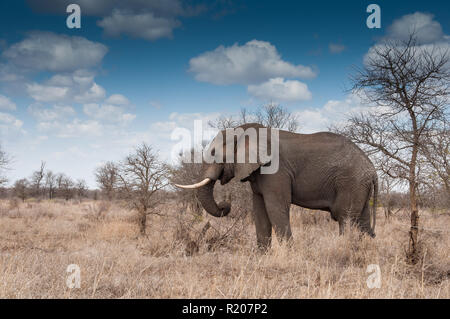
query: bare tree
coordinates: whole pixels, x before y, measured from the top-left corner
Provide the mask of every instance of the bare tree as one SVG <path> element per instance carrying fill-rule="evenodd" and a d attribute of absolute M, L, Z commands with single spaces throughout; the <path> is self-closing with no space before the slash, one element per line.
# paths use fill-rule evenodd
<path fill-rule="evenodd" d="M 425 137 L 436 128 L 439 122 L 445 115 L 445 110 L 449 102 L 449 56 L 447 52 L 422 47 L 417 45 L 413 35 L 405 42 L 387 41 L 381 45 L 375 46 L 366 59 L 364 67 L 358 70 L 352 78 L 354 91 L 358 92 L 365 102 L 374 104 L 377 108 L 366 113 L 351 116 L 348 125 L 338 130 L 360 145 L 365 146 L 367 151 L 374 155 L 379 169 L 389 177 L 405 181 L 408 186 L 409 194 L 409 205 L 411 213 L 411 222 L 408 258 L 411 263 L 416 263 L 418 259 L 418 230 L 419 220 L 417 190 L 419 182 L 419 157 Z"/>
<path fill-rule="evenodd" d="M 135 151 L 124 159 L 119 165 L 118 176 L 118 184 L 119 192 L 132 208 L 138 212 L 139 218 L 138 218 L 141 235 L 145 235 L 146 229 L 147 215 L 158 213 L 155 209 L 158 204 L 160 199 L 155 195 L 168 184 L 168 170 L 167 165 L 161 162 L 158 158 L 157 154 L 150 145 L 143 143 L 135 149 Z"/>
<path fill-rule="evenodd" d="M 112 162 L 108 162 L 103 165 L 97 168 L 95 172 L 95 175 L 97 183 L 100 187 L 102 191 L 106 196 L 110 200 L 114 199 L 115 189 L 117 185 L 118 178 L 117 173 L 118 175 L 118 168 L 116 164 Z"/>
<path fill-rule="evenodd" d="M 221 130 L 223 129 L 232 128 L 247 123 L 258 123 L 266 127 L 284 129 L 293 132 L 297 131 L 299 127 L 298 119 L 296 115 L 292 113 L 284 107 L 279 104 L 271 102 L 271 103 L 263 105 L 257 108 L 255 112 L 251 112 L 243 107 L 238 115 L 222 116 L 213 121 L 209 121 L 210 126 Z"/>
<path fill-rule="evenodd" d="M 31 186 L 35 195 L 40 197 L 41 193 L 41 189 L 43 185 L 45 174 L 45 167 L 46 163 L 43 161 L 41 161 L 41 164 L 39 169 L 33 172 L 32 176 L 31 177 Z"/>
<path fill-rule="evenodd" d="M 6 177 L 2 174 L 4 170 L 6 170 L 7 169 L 10 162 L 10 159 L 6 153 L 0 146 L 0 186 L 4 184 L 8 181 Z"/>
<path fill-rule="evenodd" d="M 404 208 L 402 200 L 399 203 L 397 195 L 394 191 L 395 188 L 400 181 L 398 179 L 394 179 L 385 174 L 384 173 L 380 181 L 380 187 L 379 202 L 382 204 L 385 216 L 387 221 L 389 221 L 390 217 L 399 211 Z M 394 212 L 394 207 L 398 209 Z"/>
<path fill-rule="evenodd" d="M 256 113 L 255 111 L 256 122 L 268 127 L 274 128 L 285 129 L 289 131 L 294 132 L 298 129 L 298 120 L 296 116 L 290 112 L 284 107 L 278 104 L 274 103 L 269 103 L 257 109 Z"/>
<path fill-rule="evenodd" d="M 76 193 L 78 198 L 81 199 L 87 196 L 88 187 L 86 181 L 83 179 L 78 179 L 75 185 Z"/>
<path fill-rule="evenodd" d="M 74 188 L 75 184 L 73 180 L 69 177 L 62 173 L 61 173 L 56 176 L 57 192 L 58 196 L 62 197 L 63 198 L 67 201 L 72 198 L 73 198 L 74 194 Z"/>
<path fill-rule="evenodd" d="M 45 187 L 47 191 L 48 197 L 49 199 L 53 199 L 55 195 L 55 191 L 57 183 L 56 178 L 58 177 L 51 171 L 47 171 L 45 175 Z"/>
<path fill-rule="evenodd" d="M 446 118 L 441 127 L 431 131 L 424 137 L 423 141 L 420 145 L 421 151 L 426 160 L 426 163 L 429 164 L 430 168 L 427 175 L 432 181 L 434 185 L 442 185 L 447 193 L 447 196 L 450 197 L 450 124 Z"/>
<path fill-rule="evenodd" d="M 29 183 L 27 179 L 22 179 L 18 180 L 14 183 L 13 192 L 15 196 L 19 198 L 24 202 L 27 197 L 28 197 L 29 193 Z"/>

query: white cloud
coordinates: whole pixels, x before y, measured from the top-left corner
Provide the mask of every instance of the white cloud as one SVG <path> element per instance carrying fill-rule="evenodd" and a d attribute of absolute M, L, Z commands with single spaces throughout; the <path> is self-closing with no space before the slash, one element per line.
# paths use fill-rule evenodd
<path fill-rule="evenodd" d="M 261 100 L 268 100 L 283 101 L 288 102 L 310 100 L 312 97 L 312 95 L 308 88 L 306 84 L 296 80 L 285 80 L 282 78 L 273 78 L 268 81 L 258 85 L 252 85 L 248 86 L 248 92 L 255 97 Z"/>
<path fill-rule="evenodd" d="M 6 143 L 10 142 L 14 140 L 14 138 L 27 133 L 23 128 L 23 122 L 11 114 L 7 113 L 0 112 L 0 135 L 2 139 L 1 142 L 6 142 Z"/>
<path fill-rule="evenodd" d="M 429 44 L 443 39 L 444 35 L 442 28 L 439 22 L 433 20 L 434 16 L 430 14 L 419 12 L 412 14 L 406 15 L 394 21 L 391 26 L 388 27 L 387 37 L 391 39 L 400 40 L 404 41 L 409 39 L 409 35 L 414 32 L 419 44 Z"/>
<path fill-rule="evenodd" d="M 172 36 L 173 29 L 180 26 L 180 22 L 173 18 L 155 16 L 153 12 L 139 13 L 133 13 L 116 10 L 110 15 L 98 22 L 98 25 L 103 28 L 106 34 L 110 36 L 118 36 L 122 34 L 126 34 L 131 36 L 148 40 L 156 40 L 162 38 L 171 38 Z"/>
<path fill-rule="evenodd" d="M 213 51 L 209 51 L 191 59 L 189 63 L 191 72 L 195 73 L 195 78 L 199 81 L 222 85 L 227 84 L 257 84 L 275 77 L 285 77 L 312 78 L 316 76 L 316 72 L 310 67 L 292 64 L 283 60 L 274 45 L 264 41 L 252 40 L 243 45 L 235 44 L 229 47 L 220 46 Z"/>
<path fill-rule="evenodd" d="M 8 63 L 0 63 L 0 81 L 3 82 L 8 82 L 12 83 L 17 82 L 24 81 L 24 75 L 22 70 L 19 70 L 14 66 Z"/>
<path fill-rule="evenodd" d="M 344 45 L 340 44 L 330 43 L 329 45 L 329 49 L 330 53 L 335 54 L 337 54 L 342 52 L 347 48 Z"/>
<path fill-rule="evenodd" d="M 93 82 L 90 88 L 79 95 L 75 95 L 74 100 L 79 103 L 85 103 L 92 102 L 100 100 L 105 97 L 106 93 L 105 89 L 99 85 L 97 83 Z"/>
<path fill-rule="evenodd" d="M 90 68 L 99 64 L 103 58 L 107 51 L 107 47 L 100 43 L 91 41 L 82 37 L 61 35 L 50 32 L 35 31 L 28 34 L 25 39 L 12 45 L 3 52 L 3 55 L 9 62 L 18 67 L 30 70 L 58 72 L 71 72 L 80 69 Z"/>
<path fill-rule="evenodd" d="M 321 107 L 317 108 L 311 108 L 298 111 L 293 113 L 298 117 L 300 129 L 300 132 L 305 133 L 313 133 L 321 131 L 328 131 L 328 128 L 333 125 L 339 125 L 345 123 L 347 118 L 350 114 L 364 112 L 370 109 L 370 107 L 362 104 L 361 99 L 355 94 L 350 94 L 343 100 L 330 100 Z"/>
<path fill-rule="evenodd" d="M 52 136 L 63 138 L 72 138 L 104 136 L 113 132 L 118 132 L 135 119 L 136 115 L 125 111 L 128 105 L 118 105 L 108 104 L 103 101 L 103 103 L 88 103 L 83 105 L 83 112 L 89 119 L 76 118 L 77 113 L 73 107 L 62 104 L 56 104 L 50 107 L 46 107 L 39 103 L 35 103 L 29 106 L 28 111 L 37 121 L 37 130 L 47 132 Z M 129 101 L 125 96 L 118 94 L 109 99 L 110 102 L 123 103 Z"/>
<path fill-rule="evenodd" d="M 38 130 L 48 132 L 53 132 L 56 137 L 62 138 L 87 137 L 89 138 L 101 136 L 104 134 L 104 128 L 102 124 L 95 120 L 91 120 L 83 121 L 79 119 L 73 119 L 72 121 L 66 122 L 58 121 L 42 122 L 38 123 Z"/>
<path fill-rule="evenodd" d="M 124 95 L 118 94 L 113 94 L 107 98 L 105 102 L 109 104 L 118 105 L 129 105 L 130 103 L 130 102 Z"/>
<path fill-rule="evenodd" d="M 7 113 L 0 112 L 0 125 L 3 127 L 9 127 L 17 129 L 21 128 L 23 124 L 23 122 L 12 115 Z"/>
<path fill-rule="evenodd" d="M 76 113 L 73 107 L 65 105 L 55 105 L 50 108 L 46 108 L 39 104 L 33 104 L 29 106 L 28 111 L 35 119 L 41 122 L 45 122 L 66 119 L 74 116 Z"/>
<path fill-rule="evenodd" d="M 62 138 L 86 136 L 100 136 L 103 134 L 104 128 L 100 122 L 95 120 L 82 120 L 75 118 L 76 112 L 73 107 L 66 105 L 54 105 L 50 107 L 45 107 L 40 104 L 36 103 L 29 106 L 28 111 L 37 121 L 37 129 L 40 131 L 52 133 L 53 136 Z"/>
<path fill-rule="evenodd" d="M 91 103 L 92 104 L 85 104 L 83 107 L 83 112 L 90 117 L 94 118 L 94 119 L 106 122 L 112 123 L 116 123 L 122 125 L 128 124 L 135 119 L 136 115 L 129 113 L 125 113 L 123 107 L 110 104 L 104 104 L 100 105 Z"/>
<path fill-rule="evenodd" d="M 95 82 L 94 81 L 94 74 L 86 70 L 79 70 L 68 74 L 57 74 L 53 76 L 48 80 L 40 84 L 36 83 L 26 84 L 26 91 L 32 98 L 39 102 L 70 103 L 74 102 L 81 103 L 93 103 L 102 100 L 106 95 L 106 90 Z"/>
<path fill-rule="evenodd" d="M 41 85 L 36 83 L 26 84 L 27 92 L 31 97 L 37 101 L 42 102 L 52 102 L 63 101 L 67 99 L 67 94 L 70 88 L 66 87 L 60 87 L 48 85 Z"/>
<path fill-rule="evenodd" d="M 12 111 L 16 110 L 16 104 L 9 99 L 9 98 L 5 96 L 0 94 L 0 110 L 3 110 Z"/>

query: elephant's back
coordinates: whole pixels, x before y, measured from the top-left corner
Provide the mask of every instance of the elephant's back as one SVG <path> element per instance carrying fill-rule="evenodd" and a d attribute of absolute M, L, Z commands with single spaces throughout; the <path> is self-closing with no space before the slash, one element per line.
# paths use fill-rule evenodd
<path fill-rule="evenodd" d="M 286 144 L 286 150 L 284 150 L 289 157 L 295 160 L 300 159 L 301 164 L 297 171 L 301 171 L 301 174 L 309 173 L 314 174 L 324 175 L 329 179 L 333 172 L 338 172 L 347 176 L 353 175 L 363 179 L 371 176 L 376 173 L 374 165 L 365 153 L 365 152 L 349 139 L 341 135 L 329 132 L 320 132 L 311 134 L 295 134 L 299 136 L 290 135 Z"/>

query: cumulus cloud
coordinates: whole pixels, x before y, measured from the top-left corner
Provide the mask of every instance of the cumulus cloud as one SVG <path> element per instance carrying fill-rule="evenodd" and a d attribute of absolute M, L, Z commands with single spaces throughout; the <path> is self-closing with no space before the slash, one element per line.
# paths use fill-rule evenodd
<path fill-rule="evenodd" d="M 181 25 L 177 19 L 162 17 L 156 17 L 152 12 L 144 13 L 137 13 L 137 14 L 115 10 L 111 15 L 106 17 L 97 23 L 102 27 L 108 36 L 118 36 L 122 34 L 126 34 L 138 38 L 142 38 L 148 40 L 156 40 L 160 38 L 171 38 L 173 29 Z"/>
<path fill-rule="evenodd" d="M 28 108 L 28 112 L 37 122 L 37 130 L 48 132 L 59 138 L 88 136 L 90 133 L 93 136 L 102 136 L 109 132 L 116 132 L 123 128 L 135 119 L 136 115 L 126 111 L 130 105 L 129 100 L 124 96 L 120 94 L 114 94 L 99 103 L 87 103 L 83 105 L 83 112 L 87 119 L 77 117 L 77 113 L 72 106 L 65 104 L 55 104 L 51 106 L 46 106 L 40 102 L 31 104 Z M 71 78 L 59 77 L 57 80 L 59 84 L 64 84 L 68 80 L 72 81 Z"/>
<path fill-rule="evenodd" d="M 59 72 L 72 72 L 76 70 L 88 68 L 98 65 L 101 61 L 107 52 L 107 47 L 100 43 L 94 42 L 82 37 L 61 35 L 50 32 L 35 31 L 28 34 L 25 39 L 12 45 L 3 52 L 3 57 L 15 66 L 29 70 Z"/>
<path fill-rule="evenodd" d="M 5 96 L 0 94 L 0 110 L 3 110 L 12 111 L 16 110 L 16 104 L 9 99 L 9 98 Z"/>
<path fill-rule="evenodd" d="M 11 114 L 7 113 L 0 112 L 0 135 L 4 138 L 6 138 L 6 142 L 10 141 L 12 137 L 20 135 L 26 133 L 24 129 L 23 128 L 23 121 L 22 121 Z"/>
<path fill-rule="evenodd" d="M 70 88 L 66 87 L 61 87 L 46 85 L 42 85 L 35 83 L 27 84 L 27 92 L 31 97 L 37 101 L 42 102 L 51 102 L 62 101 L 67 99 L 67 94 Z"/>
<path fill-rule="evenodd" d="M 56 121 L 40 122 L 37 127 L 39 131 L 49 132 L 53 132 L 56 137 L 62 138 L 85 137 L 102 136 L 105 130 L 104 126 L 100 122 L 93 120 L 88 120 L 84 121 L 77 118 L 67 122 Z"/>
<path fill-rule="evenodd" d="M 6 113 L 0 112 L 0 125 L 3 127 L 10 127 L 18 129 L 22 127 L 23 123 L 22 121 L 18 119 L 14 116 L 10 114 Z"/>
<path fill-rule="evenodd" d="M 118 94 L 114 94 L 110 96 L 104 101 L 107 103 L 115 105 L 129 105 L 130 103 L 130 101 L 124 95 Z"/>
<path fill-rule="evenodd" d="M 0 63 L 0 82 L 4 82 L 15 83 L 22 81 L 23 82 L 25 78 L 25 74 L 24 74 L 23 70 L 17 68 L 9 63 Z"/>
<path fill-rule="evenodd" d="M 261 100 L 270 100 L 290 102 L 299 101 L 310 100 L 312 97 L 312 95 L 308 88 L 306 84 L 296 80 L 286 80 L 282 78 L 273 78 L 266 82 L 262 83 L 258 85 L 252 85 L 248 86 L 248 92 L 255 97 Z"/>
<path fill-rule="evenodd" d="M 417 40 L 419 44 L 427 44 L 436 42 L 441 40 L 445 37 L 441 26 L 439 22 L 433 20 L 434 16 L 430 14 L 419 12 L 412 14 L 406 15 L 396 20 L 388 27 L 387 38 L 397 40 L 405 41 L 409 39 L 409 35 L 414 32 Z"/>
<path fill-rule="evenodd" d="M 341 44 L 331 43 L 329 45 L 329 49 L 330 53 L 335 54 L 337 54 L 343 52 L 346 48 L 345 46 Z"/>
<path fill-rule="evenodd" d="M 28 107 L 28 111 L 37 122 L 37 129 L 40 131 L 51 133 L 55 136 L 61 138 L 87 136 L 100 136 L 103 131 L 103 127 L 100 122 L 93 120 L 82 120 L 75 118 L 76 112 L 72 106 L 66 105 L 55 105 L 48 107 L 38 103 L 34 103 Z"/>
<path fill-rule="evenodd" d="M 83 112 L 90 117 L 101 121 L 120 124 L 121 125 L 125 125 L 129 123 L 135 119 L 136 115 L 130 113 L 126 113 L 123 107 L 110 104 L 96 104 L 90 103 L 92 104 L 85 104 L 83 107 Z"/>
<path fill-rule="evenodd" d="M 105 89 L 99 85 L 97 83 L 93 82 L 89 89 L 83 92 L 79 95 L 74 95 L 74 100 L 79 103 L 83 103 L 100 100 L 101 99 L 105 97 L 106 93 Z"/>
<path fill-rule="evenodd" d="M 39 102 L 68 103 L 76 102 L 79 103 L 92 103 L 102 100 L 106 95 L 106 90 L 95 82 L 93 73 L 85 70 L 78 70 L 70 74 L 57 74 L 40 84 L 38 83 L 32 83 L 26 84 L 26 91 L 33 99 Z"/>
<path fill-rule="evenodd" d="M 73 107 L 65 105 L 55 105 L 50 108 L 45 107 L 40 104 L 33 104 L 29 106 L 28 111 L 34 118 L 41 122 L 45 122 L 58 120 L 62 120 L 68 118 L 73 117 L 76 113 Z"/>
<path fill-rule="evenodd" d="M 191 59 L 189 63 L 190 66 L 189 71 L 195 74 L 196 80 L 220 85 L 233 84 L 257 84 L 276 77 L 299 78 L 313 78 L 318 74 L 310 67 L 301 65 L 297 65 L 287 62 L 282 59 L 275 46 L 268 42 L 256 40 L 252 40 L 243 45 L 235 44 L 229 47 L 221 46 L 212 51 L 209 51 Z"/>

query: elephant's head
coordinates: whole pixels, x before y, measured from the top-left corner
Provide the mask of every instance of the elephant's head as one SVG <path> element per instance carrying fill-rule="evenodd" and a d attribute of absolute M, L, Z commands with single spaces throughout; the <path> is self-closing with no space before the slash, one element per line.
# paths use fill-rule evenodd
<path fill-rule="evenodd" d="M 243 182 L 247 181 L 252 173 L 260 169 L 260 167 L 270 163 L 273 149 L 269 157 L 266 150 L 271 149 L 271 134 L 267 133 L 267 137 L 261 134 L 259 129 L 264 127 L 259 124 L 251 123 L 253 124 L 245 124 L 232 130 L 224 130 L 219 132 L 204 154 L 211 155 L 210 160 L 203 162 L 203 180 L 197 184 L 189 185 L 175 185 L 182 188 L 197 189 L 197 195 L 204 209 L 210 214 L 216 217 L 222 217 L 228 215 L 232 206 L 227 202 L 216 203 L 214 199 L 213 191 L 216 180 L 220 180 L 222 185 L 227 184 L 231 179 L 236 178 Z M 261 143 L 259 139 L 267 139 L 265 142 Z M 261 154 L 267 155 L 262 158 Z M 259 148 L 267 148 L 262 150 Z"/>

